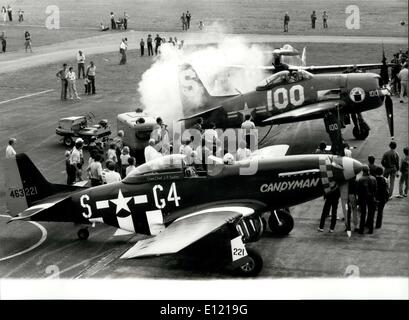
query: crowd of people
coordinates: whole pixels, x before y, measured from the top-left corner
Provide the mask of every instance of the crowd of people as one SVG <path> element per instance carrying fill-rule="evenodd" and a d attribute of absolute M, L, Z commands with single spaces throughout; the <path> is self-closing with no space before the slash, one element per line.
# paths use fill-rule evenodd
<path fill-rule="evenodd" d="M 2 20 L 4 23 L 13 21 L 13 9 L 9 3 L 6 8 L 6 6 L 2 6 L 0 11 Z M 17 12 L 18 18 L 18 22 L 23 22 L 24 20 L 24 11 L 20 8 Z"/>
<path fill-rule="evenodd" d="M 78 93 L 77 86 L 77 80 L 83 78 L 84 80 L 84 94 L 89 95 L 96 93 L 95 85 L 96 67 L 93 61 L 90 61 L 90 63 L 85 70 L 85 62 L 86 58 L 84 53 L 80 49 L 76 57 L 77 63 L 77 67 L 78 73 L 75 72 L 73 66 L 68 66 L 67 63 L 64 63 L 61 70 L 56 73 L 56 77 L 61 81 L 61 100 L 67 100 L 68 95 L 68 99 L 77 101 L 81 100 Z"/>
<path fill-rule="evenodd" d="M 395 198 L 402 198 L 407 197 L 408 193 L 409 159 L 409 147 L 403 147 L 403 157 L 400 161 L 399 155 L 396 151 L 397 143 L 393 140 L 389 145 L 390 149 L 382 155 L 381 166 L 375 165 L 375 157 L 372 155 L 368 156 L 368 164 L 363 166 L 361 177 L 351 179 L 345 184 L 325 195 L 325 200 L 318 229 L 318 231 L 323 232 L 326 218 L 331 217 L 329 232 L 334 232 L 337 219 L 337 212 L 340 199 L 343 218 L 348 236 L 351 236 L 351 222 L 354 231 L 360 234 L 364 234 L 366 227 L 369 234 L 373 234 L 374 230 L 382 227 L 383 215 L 383 211 L 387 202 L 394 197 L 395 178 L 400 176 L 399 185 L 399 193 Z M 326 154 L 326 143 L 322 142 L 315 152 L 321 154 Z M 352 153 L 347 143 L 345 146 L 345 156 L 352 157 Z"/>
<path fill-rule="evenodd" d="M 288 12 L 287 11 L 284 15 L 283 21 L 284 23 L 284 32 L 288 32 L 289 30 L 290 17 Z M 322 16 L 322 25 L 323 29 L 328 29 L 328 19 L 329 17 L 327 11 L 323 11 Z M 310 15 L 311 23 L 311 27 L 312 29 L 316 29 L 316 22 L 318 18 L 317 14 L 315 10 L 313 10 L 311 16 Z"/>
<path fill-rule="evenodd" d="M 408 67 L 409 59 L 408 61 L 409 54 L 407 49 L 404 53 L 402 48 L 400 51 L 394 54 L 390 64 L 394 64 L 391 69 L 391 90 L 394 95 L 400 96 L 400 102 L 404 104 L 404 97 L 408 97 Z"/>

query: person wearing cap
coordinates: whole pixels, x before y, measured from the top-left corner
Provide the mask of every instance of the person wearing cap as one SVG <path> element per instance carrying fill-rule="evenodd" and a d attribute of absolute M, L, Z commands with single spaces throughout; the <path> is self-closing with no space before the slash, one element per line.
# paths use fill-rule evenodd
<path fill-rule="evenodd" d="M 148 146 L 145 147 L 144 151 L 145 163 L 158 158 L 163 156 L 162 155 L 162 154 L 158 152 L 155 148 L 155 140 L 151 138 L 149 141 L 149 142 Z"/>
<path fill-rule="evenodd" d="M 10 138 L 7 145 L 5 155 L 7 159 L 10 159 L 15 158 L 16 154 L 16 150 L 15 152 L 13 145 L 15 144 L 16 140 L 15 138 Z"/>
<path fill-rule="evenodd" d="M 389 145 L 390 149 L 390 150 L 384 153 L 381 163 L 384 168 L 384 176 L 387 180 L 389 177 L 389 196 L 392 197 L 394 189 L 395 177 L 398 177 L 399 165 L 399 156 L 397 152 L 395 150 L 397 146 L 396 142 L 395 141 L 391 141 Z"/>
<path fill-rule="evenodd" d="M 375 198 L 377 190 L 377 183 L 375 178 L 369 174 L 369 168 L 366 164 L 362 168 L 362 175 L 359 179 L 357 183 L 357 188 L 358 202 L 361 213 L 359 229 L 359 234 L 364 234 L 364 227 L 367 226 L 369 230 L 368 233 L 371 234 L 373 233 L 374 221 L 374 217 L 376 206 Z"/>

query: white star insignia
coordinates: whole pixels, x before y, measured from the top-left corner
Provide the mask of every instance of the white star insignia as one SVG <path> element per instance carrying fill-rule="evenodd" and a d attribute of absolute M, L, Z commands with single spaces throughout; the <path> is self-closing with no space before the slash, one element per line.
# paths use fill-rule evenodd
<path fill-rule="evenodd" d="M 254 108 L 248 108 L 247 102 L 246 101 L 243 109 L 244 110 L 237 111 L 243 115 L 243 120 L 247 114 L 250 114 L 251 116 L 251 112 L 252 112 Z"/>
<path fill-rule="evenodd" d="M 116 206 L 116 214 L 118 214 L 122 209 L 127 211 L 130 212 L 130 210 L 127 204 L 132 198 L 133 197 L 124 197 L 121 191 L 121 189 L 119 189 L 118 198 L 116 199 L 111 199 L 110 201 L 114 203 Z"/>

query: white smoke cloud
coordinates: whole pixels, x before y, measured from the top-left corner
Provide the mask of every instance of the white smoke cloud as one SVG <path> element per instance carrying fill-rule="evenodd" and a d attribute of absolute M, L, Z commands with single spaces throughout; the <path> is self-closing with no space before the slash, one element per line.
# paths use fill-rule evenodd
<path fill-rule="evenodd" d="M 247 44 L 240 37 L 226 37 L 217 44 L 180 50 L 171 44 L 165 44 L 161 46 L 161 53 L 151 67 L 144 73 L 138 86 L 138 90 L 141 96 L 141 102 L 146 112 L 155 116 L 161 116 L 167 124 L 183 117 L 183 113 L 179 91 L 178 70 L 180 65 L 187 62 L 192 65 L 208 91 L 212 95 L 220 95 L 237 94 L 237 90 L 243 93 L 254 89 L 258 82 L 266 76 L 263 70 L 253 67 L 268 63 L 261 47 Z M 246 68 L 231 67 L 237 65 L 250 67 Z"/>

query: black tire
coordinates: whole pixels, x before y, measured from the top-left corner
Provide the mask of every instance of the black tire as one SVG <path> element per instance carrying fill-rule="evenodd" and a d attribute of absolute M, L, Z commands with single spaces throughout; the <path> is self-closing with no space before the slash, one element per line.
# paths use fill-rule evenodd
<path fill-rule="evenodd" d="M 263 268 L 263 260 L 260 254 L 256 251 L 252 249 L 246 248 L 247 252 L 249 261 L 248 261 L 244 264 L 236 269 L 237 273 L 237 275 L 245 277 L 254 277 L 258 275 L 260 273 Z"/>
<path fill-rule="evenodd" d="M 269 216 L 268 223 L 269 227 L 273 234 L 277 236 L 284 236 L 289 234 L 292 230 L 294 226 L 294 222 L 293 218 L 287 211 L 283 210 L 276 210 L 276 212 L 277 216 L 280 221 L 280 224 L 277 220 L 276 216 L 273 211 Z"/>
<path fill-rule="evenodd" d="M 77 235 L 80 240 L 87 240 L 89 237 L 89 232 L 87 228 L 83 228 L 78 231 Z"/>
<path fill-rule="evenodd" d="M 63 142 L 65 146 L 70 147 L 73 145 L 73 141 L 71 137 L 67 136 L 63 138 Z"/>
<path fill-rule="evenodd" d="M 361 128 L 361 130 L 360 130 L 356 127 L 354 127 L 352 131 L 352 132 L 354 136 L 357 140 L 364 140 L 368 137 L 369 133 L 369 132 L 370 131 L 365 128 Z"/>

